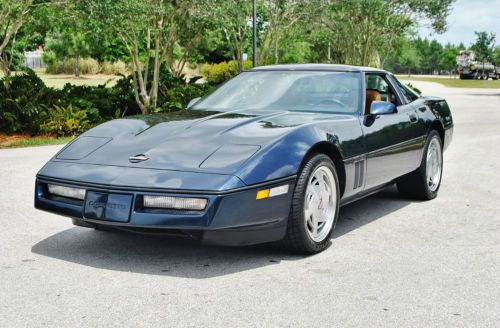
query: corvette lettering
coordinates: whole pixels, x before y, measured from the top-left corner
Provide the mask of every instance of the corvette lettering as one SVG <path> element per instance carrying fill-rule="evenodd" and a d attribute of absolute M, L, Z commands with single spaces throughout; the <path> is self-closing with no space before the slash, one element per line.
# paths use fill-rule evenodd
<path fill-rule="evenodd" d="M 95 209 L 101 208 L 110 209 L 119 209 L 124 210 L 128 207 L 126 205 L 113 203 L 109 203 L 93 201 L 91 201 L 87 204 Z"/>

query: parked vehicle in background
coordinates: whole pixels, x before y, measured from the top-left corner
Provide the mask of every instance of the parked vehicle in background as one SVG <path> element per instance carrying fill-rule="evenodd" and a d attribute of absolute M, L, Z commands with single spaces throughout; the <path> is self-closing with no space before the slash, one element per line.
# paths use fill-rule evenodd
<path fill-rule="evenodd" d="M 464 50 L 459 52 L 459 54 L 456 58 L 457 63 L 458 67 L 458 72 L 460 79 L 482 79 L 486 80 L 490 78 L 497 80 L 500 76 L 500 67 L 490 62 L 481 62 L 476 60 L 474 52 L 469 50 Z"/>

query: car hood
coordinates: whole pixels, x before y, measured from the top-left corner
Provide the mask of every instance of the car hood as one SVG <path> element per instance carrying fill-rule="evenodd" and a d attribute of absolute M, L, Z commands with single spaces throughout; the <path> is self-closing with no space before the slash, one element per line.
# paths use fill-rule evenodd
<path fill-rule="evenodd" d="M 225 112 L 194 110 L 186 110 L 180 112 L 133 117 L 110 121 L 88 131 L 58 153 L 52 160 L 77 163 L 114 166 L 228 174 L 233 173 L 258 151 L 298 127 L 318 120 L 333 119 L 346 116 L 333 114 L 283 111 L 274 113 L 254 111 L 237 111 Z M 130 159 L 137 156 L 136 160 Z"/>

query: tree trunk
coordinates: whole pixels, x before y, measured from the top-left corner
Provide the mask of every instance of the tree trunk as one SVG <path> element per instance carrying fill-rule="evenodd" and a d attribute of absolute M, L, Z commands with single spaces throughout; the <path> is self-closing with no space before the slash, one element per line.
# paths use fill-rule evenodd
<path fill-rule="evenodd" d="M 5 76 L 10 76 L 11 72 L 9 66 L 9 61 L 8 59 L 4 57 L 0 57 L 0 68 Z"/>
<path fill-rule="evenodd" d="M 274 49 L 274 61 L 276 65 L 279 64 L 279 37 L 277 37 L 275 42 Z"/>
<path fill-rule="evenodd" d="M 76 59 L 75 71 L 75 75 L 78 79 L 80 76 L 79 60 L 79 56 L 77 54 Z"/>
<path fill-rule="evenodd" d="M 4 73 L 4 77 L 8 77 L 12 74 L 11 73 L 8 62 L 9 61 L 4 58 L 0 57 L 0 67 L 3 73 Z M 8 79 L 4 79 L 3 81 L 5 89 L 8 90 L 10 89 L 10 80 Z"/>

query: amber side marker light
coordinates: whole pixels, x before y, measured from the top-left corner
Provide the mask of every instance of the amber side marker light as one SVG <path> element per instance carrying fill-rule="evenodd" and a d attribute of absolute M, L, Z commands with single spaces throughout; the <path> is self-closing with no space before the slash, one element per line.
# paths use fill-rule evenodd
<path fill-rule="evenodd" d="M 256 200 L 259 200 L 268 198 L 280 195 L 287 194 L 289 189 L 289 185 L 283 185 L 281 186 L 268 189 L 259 190 L 256 196 Z"/>

